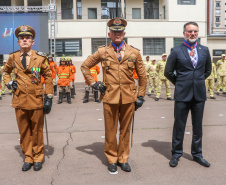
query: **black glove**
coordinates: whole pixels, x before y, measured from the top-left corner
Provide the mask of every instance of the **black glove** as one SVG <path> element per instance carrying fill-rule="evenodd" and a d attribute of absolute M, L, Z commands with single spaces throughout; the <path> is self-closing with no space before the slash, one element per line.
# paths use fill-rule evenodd
<path fill-rule="evenodd" d="M 102 93 L 100 94 L 105 94 L 106 88 L 106 86 L 101 82 L 97 82 L 92 86 L 95 90 L 98 90 Z"/>
<path fill-rule="evenodd" d="M 135 103 L 135 111 L 142 106 L 144 101 L 144 97 L 143 96 L 139 96 L 136 102 Z"/>
<path fill-rule="evenodd" d="M 52 98 L 45 97 L 44 100 L 44 102 L 43 113 L 46 114 L 50 113 L 52 105 Z"/>
<path fill-rule="evenodd" d="M 10 81 L 7 85 L 8 90 L 9 89 L 13 89 L 15 92 L 17 88 L 17 82 L 15 81 Z"/>
<path fill-rule="evenodd" d="M 217 78 L 215 78 L 215 84 L 217 82 Z"/>

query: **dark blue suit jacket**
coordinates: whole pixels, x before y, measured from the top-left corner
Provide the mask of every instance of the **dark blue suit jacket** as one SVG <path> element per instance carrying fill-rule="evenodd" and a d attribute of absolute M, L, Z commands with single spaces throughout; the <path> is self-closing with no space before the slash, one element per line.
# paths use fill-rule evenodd
<path fill-rule="evenodd" d="M 192 100 L 193 98 L 197 101 L 206 101 L 206 93 L 205 80 L 211 73 L 212 67 L 210 54 L 208 48 L 199 44 L 197 45 L 198 57 L 198 61 L 195 69 L 193 66 L 187 49 L 187 47 L 183 44 L 172 48 L 166 64 L 164 75 L 175 85 L 174 99 L 177 101 L 187 102 Z M 173 72 L 176 71 L 176 74 Z"/>

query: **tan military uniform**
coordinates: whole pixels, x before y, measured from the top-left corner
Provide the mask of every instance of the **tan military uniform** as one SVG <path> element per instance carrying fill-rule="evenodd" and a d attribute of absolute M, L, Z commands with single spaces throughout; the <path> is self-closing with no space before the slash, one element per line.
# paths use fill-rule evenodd
<path fill-rule="evenodd" d="M 45 88 L 46 94 L 53 94 L 52 74 L 49 66 L 46 65 L 45 58 L 37 54 L 34 50 L 30 50 L 27 54 L 26 59 L 27 68 L 25 71 L 21 62 L 22 58 L 22 55 L 20 51 L 14 53 L 15 62 L 13 62 L 13 54 L 10 54 L 9 58 L 4 69 L 4 81 L 6 85 L 12 80 L 10 74 L 13 69 L 16 76 L 17 86 L 17 90 L 14 92 L 13 97 L 12 105 L 15 109 L 18 126 L 20 134 L 20 140 L 21 148 L 25 156 L 25 162 L 31 163 L 36 162 L 42 162 L 44 155 L 43 129 L 44 122 L 43 107 L 43 95 L 44 91 L 43 87 L 41 83 L 40 75 L 44 76 L 45 82 Z"/>
<path fill-rule="evenodd" d="M 104 81 L 107 88 L 105 94 L 100 96 L 103 102 L 105 123 L 105 147 L 104 151 L 107 158 L 109 164 L 120 162 L 121 163 L 125 163 L 128 161 L 129 153 L 129 143 L 130 131 L 132 116 L 134 113 L 134 103 L 137 99 L 137 95 L 136 88 L 133 77 L 134 68 L 135 68 L 139 78 L 139 89 L 138 96 L 144 96 L 145 94 L 147 79 L 145 70 L 140 52 L 136 49 L 126 44 L 121 51 L 122 60 L 119 62 L 116 56 L 116 54 L 111 43 L 107 47 L 103 47 L 99 48 L 97 52 L 87 58 L 81 66 L 82 73 L 89 84 L 96 83 L 90 72 L 90 68 L 94 66 L 100 62 L 102 63 Z M 118 120 L 120 124 L 120 129 L 119 144 L 118 146 L 116 136 L 118 125 Z"/>
<path fill-rule="evenodd" d="M 214 90 L 215 78 L 217 78 L 216 69 L 216 67 L 214 63 L 212 61 L 212 70 L 211 75 L 207 78 L 205 82 L 206 82 L 206 87 L 208 87 L 210 92 L 210 97 L 214 97 Z"/>
<path fill-rule="evenodd" d="M 149 66 L 147 70 L 147 73 L 149 73 L 149 86 L 148 93 L 150 94 L 152 90 L 153 87 L 153 85 L 156 92 L 157 90 L 159 78 L 158 80 L 158 74 L 156 70 L 157 68 L 157 64 L 153 64 L 149 65 Z"/>
<path fill-rule="evenodd" d="M 152 63 L 151 61 L 143 61 L 145 68 L 146 73 L 148 82 L 147 84 L 148 88 L 148 94 L 151 94 L 152 88 L 151 82 L 149 78 L 149 72 L 147 71 L 149 67 Z"/>
<path fill-rule="evenodd" d="M 226 60 L 223 61 L 222 59 L 220 60 L 218 60 L 216 64 L 217 78 L 217 85 L 216 89 L 218 93 L 220 90 L 221 85 L 222 87 L 223 92 L 226 92 Z"/>
<path fill-rule="evenodd" d="M 166 65 L 166 61 L 162 61 L 164 60 L 158 62 L 156 70 L 158 74 L 159 79 L 158 88 L 157 86 L 156 98 L 159 98 L 161 93 L 162 85 L 165 84 L 166 90 L 166 94 L 167 98 L 170 98 L 171 97 L 170 82 L 164 75 L 165 65 Z"/>

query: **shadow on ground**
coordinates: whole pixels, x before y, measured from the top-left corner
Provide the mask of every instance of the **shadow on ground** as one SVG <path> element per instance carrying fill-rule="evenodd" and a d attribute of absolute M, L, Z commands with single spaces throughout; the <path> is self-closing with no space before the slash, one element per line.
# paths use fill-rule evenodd
<path fill-rule="evenodd" d="M 95 155 L 102 163 L 102 164 L 106 165 L 108 164 L 106 158 L 104 154 L 104 143 L 100 142 L 96 142 L 90 145 L 76 147 L 76 149 L 87 154 L 91 155 Z"/>
<path fill-rule="evenodd" d="M 171 142 L 160 141 L 154 140 L 150 140 L 147 142 L 142 143 L 142 146 L 145 147 L 149 147 L 153 148 L 154 151 L 162 155 L 169 160 L 172 158 L 171 151 Z M 186 158 L 184 159 L 192 160 L 192 156 L 187 153 L 184 152 L 182 157 Z"/>

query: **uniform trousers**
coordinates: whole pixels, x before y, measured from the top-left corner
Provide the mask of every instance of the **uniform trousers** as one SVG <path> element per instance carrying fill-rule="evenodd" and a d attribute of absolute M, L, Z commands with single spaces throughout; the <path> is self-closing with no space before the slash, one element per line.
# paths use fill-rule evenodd
<path fill-rule="evenodd" d="M 70 92 L 70 86 L 59 86 L 59 92 L 63 92 L 64 88 L 65 90 L 65 92 L 68 93 Z"/>
<path fill-rule="evenodd" d="M 194 99 L 190 100 L 192 101 L 186 102 L 175 101 L 174 112 L 174 118 L 175 118 L 173 130 L 172 147 L 172 155 L 178 158 L 182 156 L 183 152 L 183 142 L 185 129 L 189 110 L 191 110 L 192 124 L 193 131 L 192 140 L 191 153 L 193 157 L 202 157 L 202 124 L 203 116 L 205 101 L 201 101 L 201 102 L 197 101 Z"/>
<path fill-rule="evenodd" d="M 20 135 L 20 142 L 21 148 L 25 156 L 25 162 L 29 163 L 38 162 L 42 162 L 44 157 L 44 147 L 43 134 L 44 118 L 43 109 L 27 110 L 23 109 L 15 108 L 16 117 Z"/>
<path fill-rule="evenodd" d="M 214 97 L 214 89 L 215 79 L 214 78 L 212 79 L 206 79 L 205 83 L 206 81 L 206 87 L 209 89 L 210 93 L 210 97 Z"/>
<path fill-rule="evenodd" d="M 156 77 L 152 78 L 154 77 L 149 77 L 148 82 L 149 80 L 149 87 L 148 92 L 150 95 L 153 88 L 154 85 L 154 90 L 157 91 L 158 83 L 158 78 Z"/>
<path fill-rule="evenodd" d="M 156 94 L 156 98 L 159 98 L 161 93 L 162 85 L 165 84 L 166 90 L 166 94 L 167 98 L 171 97 L 170 82 L 169 80 L 165 79 L 160 79 L 158 85 Z"/>
<path fill-rule="evenodd" d="M 216 88 L 217 92 L 219 92 L 221 87 L 222 87 L 223 92 L 226 92 L 226 76 L 218 76 L 217 81 L 217 87 Z"/>
<path fill-rule="evenodd" d="M 53 86 L 57 85 L 56 80 L 56 78 L 53 78 Z"/>
<path fill-rule="evenodd" d="M 134 102 L 126 104 L 122 104 L 122 103 L 121 99 L 119 104 L 115 104 L 103 103 L 104 112 L 105 126 L 105 145 L 104 152 L 107 158 L 109 164 L 120 162 L 118 163 L 126 163 L 128 162 L 129 154 L 129 149 L 130 133 L 132 117 L 134 113 L 135 106 Z M 119 121 L 120 127 L 119 140 L 119 144 L 117 144 L 117 140 L 116 135 L 117 133 L 118 123 Z"/>

